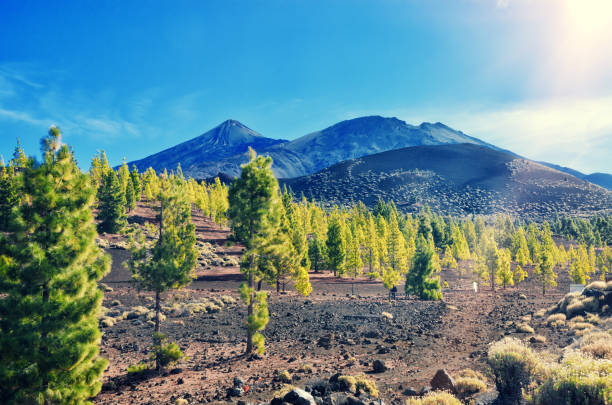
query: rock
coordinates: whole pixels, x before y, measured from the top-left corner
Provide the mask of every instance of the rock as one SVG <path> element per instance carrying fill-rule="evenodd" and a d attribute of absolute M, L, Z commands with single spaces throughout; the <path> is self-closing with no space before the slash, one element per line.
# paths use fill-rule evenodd
<path fill-rule="evenodd" d="M 229 397 L 239 397 L 243 395 L 244 394 L 244 390 L 242 387 L 238 388 L 237 387 L 233 387 L 228 389 L 227 393 Z"/>
<path fill-rule="evenodd" d="M 408 396 L 418 396 L 419 394 L 419 392 L 415 390 L 415 389 L 411 387 L 407 387 L 402 393 L 403 395 Z"/>
<path fill-rule="evenodd" d="M 452 378 L 445 369 L 441 369 L 436 372 L 430 383 L 432 390 L 437 391 L 437 390 L 448 391 L 456 395 L 456 391 L 453 379 Z"/>
<path fill-rule="evenodd" d="M 243 379 L 241 377 L 237 376 L 235 376 L 233 380 L 233 384 L 235 388 L 240 388 L 244 387 L 245 384 Z"/>
<path fill-rule="evenodd" d="M 432 388 L 429 386 L 423 386 L 419 392 L 419 396 L 423 396 L 431 392 Z"/>
<path fill-rule="evenodd" d="M 389 366 L 384 362 L 380 360 L 375 360 L 373 363 L 373 372 L 376 373 L 381 373 L 387 371 L 389 368 Z"/>
<path fill-rule="evenodd" d="M 298 388 L 295 388 L 288 393 L 287 393 L 283 399 L 286 402 L 295 405 L 317 405 L 312 395 L 303 390 Z"/>
<path fill-rule="evenodd" d="M 351 395 L 348 395 L 346 401 L 346 405 L 366 405 L 366 403 L 359 399 Z"/>
<path fill-rule="evenodd" d="M 326 402 L 330 405 L 346 405 L 347 401 L 348 395 L 344 393 L 332 393 Z"/>
<path fill-rule="evenodd" d="M 319 380 L 314 382 L 313 382 L 311 386 L 311 394 L 314 396 L 325 397 L 331 391 L 330 388 L 330 384 L 328 381 L 324 380 Z"/>

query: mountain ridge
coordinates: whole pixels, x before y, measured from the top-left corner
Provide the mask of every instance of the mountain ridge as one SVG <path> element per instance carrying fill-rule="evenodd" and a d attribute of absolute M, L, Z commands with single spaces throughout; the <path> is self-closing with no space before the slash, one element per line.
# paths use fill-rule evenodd
<path fill-rule="evenodd" d="M 454 129 L 440 122 L 423 122 L 418 125 L 413 125 L 394 117 L 384 117 L 377 115 L 371 115 L 341 121 L 325 128 L 291 140 L 267 138 L 236 120 L 229 119 L 203 134 L 157 153 L 129 163 L 134 164 L 142 171 L 151 166 L 157 171 L 165 169 L 173 170 L 180 163 L 184 174 L 198 179 L 210 178 L 224 172 L 227 176 L 237 176 L 240 171 L 240 166 L 248 161 L 248 148 L 252 147 L 257 153 L 270 156 L 275 160 L 272 168 L 277 178 L 293 178 L 315 173 L 327 167 L 343 161 L 401 148 L 414 146 L 468 143 L 476 144 L 498 151 L 503 151 L 517 157 L 522 157 L 511 151 L 503 149 Z M 605 173 L 584 174 L 576 170 L 545 162 L 538 163 L 612 190 L 612 175 Z"/>
<path fill-rule="evenodd" d="M 404 211 L 417 213 L 425 203 L 441 213 L 457 215 L 504 213 L 540 219 L 549 219 L 553 213 L 576 215 L 607 213 L 612 212 L 612 195 L 611 191 L 568 174 L 507 152 L 473 144 L 447 144 L 443 145 L 427 145 L 396 149 L 338 163 L 314 174 L 291 179 L 281 179 L 279 183 L 290 188 L 297 194 L 303 194 L 312 200 L 349 206 L 361 200 L 368 206 L 374 206 L 379 198 L 393 202 Z"/>

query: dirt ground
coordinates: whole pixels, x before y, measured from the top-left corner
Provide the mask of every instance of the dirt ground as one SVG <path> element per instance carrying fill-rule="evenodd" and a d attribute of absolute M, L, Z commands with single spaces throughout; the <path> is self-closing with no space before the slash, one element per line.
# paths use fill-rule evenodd
<path fill-rule="evenodd" d="M 273 392 L 282 386 L 273 377 L 280 371 L 289 370 L 297 386 L 341 372 L 345 374 L 368 373 L 376 382 L 386 403 L 398 403 L 405 399 L 401 392 L 408 387 L 418 390 L 429 382 L 438 369 L 444 368 L 451 374 L 467 367 L 483 371 L 488 344 L 508 334 L 526 339 L 528 335 L 516 333 L 512 323 L 520 323 L 519 318 L 551 305 L 569 290 L 567 274 L 559 276 L 559 286 L 543 296 L 540 288 L 528 279 L 517 287 L 492 291 L 484 285 L 475 294 L 470 279 L 455 272 L 442 271 L 440 277 L 451 286 L 444 290 L 444 301 L 425 302 L 400 296 L 389 302 L 387 292 L 380 282 L 363 279 L 339 279 L 327 272 L 310 274 L 313 292 L 309 297 L 301 297 L 287 288 L 287 294 L 270 293 L 270 322 L 263 333 L 266 339 L 266 352 L 261 359 L 248 359 L 242 356 L 246 342 L 244 326 L 246 309 L 238 300 L 215 313 L 199 313 L 187 316 L 168 316 L 161 331 L 178 344 L 188 357 L 162 375 L 155 373 L 140 379 L 128 378 L 127 367 L 147 358 L 153 326 L 140 320 L 123 320 L 103 330 L 101 353 L 110 361 L 103 379 L 103 390 L 93 401 L 98 404 L 167 404 L 184 397 L 190 403 L 269 402 Z M 164 295 L 165 305 L 227 295 L 238 298 L 237 289 L 244 278 L 237 267 L 219 267 L 201 266 L 197 270 L 198 277 L 188 288 Z M 110 248 L 113 261 L 111 273 L 102 281 L 114 289 L 105 294 L 104 306 L 111 307 L 114 300 L 118 308 L 129 308 L 140 305 L 151 307 L 151 293 L 136 290 L 130 282 L 130 274 L 120 263 L 128 257 L 127 250 Z M 214 244 L 219 255 L 239 255 L 242 247 L 225 244 L 228 232 L 195 212 L 193 219 L 197 229 L 198 240 Z M 227 393 L 235 376 L 243 378 L 250 389 L 241 398 L 228 398 Z M 130 220 L 154 220 L 153 210 L 139 205 Z M 372 362 L 377 359 L 385 361 L 391 368 L 383 373 L 372 373 Z M 571 342 L 552 336 L 540 348 L 564 346 Z M 120 240 L 119 235 L 103 235 L 106 240 Z M 303 365 L 312 365 L 311 372 L 302 371 Z M 393 320 L 383 315 L 383 311 L 392 314 Z M 550 332 L 535 330 L 543 335 Z"/>

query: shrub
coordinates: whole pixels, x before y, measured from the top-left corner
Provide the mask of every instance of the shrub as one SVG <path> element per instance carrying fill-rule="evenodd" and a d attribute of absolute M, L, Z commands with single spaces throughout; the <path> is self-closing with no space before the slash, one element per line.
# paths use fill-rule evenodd
<path fill-rule="evenodd" d="M 454 381 L 456 390 L 459 396 L 463 398 L 474 394 L 486 390 L 486 377 L 482 373 L 475 371 L 471 369 L 465 369 L 456 374 Z"/>
<path fill-rule="evenodd" d="M 572 317 L 585 312 L 585 306 L 583 302 L 578 300 L 576 300 L 567 306 L 565 313 L 566 312 L 568 318 L 572 318 Z"/>
<path fill-rule="evenodd" d="M 411 398 L 406 401 L 406 405 L 462 405 L 461 401 L 448 392 L 440 391 L 435 391 L 437 392 L 432 392 L 421 398 Z"/>
<path fill-rule="evenodd" d="M 104 327 L 110 327 L 114 326 L 115 322 L 115 319 L 111 317 L 105 316 L 100 321 L 100 325 Z"/>
<path fill-rule="evenodd" d="M 612 360 L 612 336 L 606 332 L 592 332 L 594 333 L 587 334 L 583 337 L 580 343 L 580 350 L 585 353 L 591 355 L 596 358 Z"/>
<path fill-rule="evenodd" d="M 532 343 L 538 343 L 542 344 L 546 342 L 546 337 L 541 335 L 534 335 L 529 338 L 529 341 Z"/>
<path fill-rule="evenodd" d="M 292 385 L 288 384 L 284 384 L 281 388 L 273 393 L 272 396 L 274 398 L 282 399 L 290 392 L 296 388 Z"/>
<path fill-rule="evenodd" d="M 281 382 L 286 383 L 290 383 L 292 380 L 292 375 L 286 370 L 284 370 L 277 374 L 276 379 Z"/>
<path fill-rule="evenodd" d="M 608 360 L 593 359 L 578 352 L 570 352 L 564 356 L 561 363 L 551 369 L 549 378 L 536 390 L 534 397 L 534 404 L 539 405 L 606 404 L 612 403 L 612 362 Z"/>
<path fill-rule="evenodd" d="M 162 369 L 177 362 L 179 360 L 184 357 L 184 353 L 183 353 L 175 342 L 165 343 L 167 339 L 165 335 L 157 333 L 154 338 L 157 344 L 153 345 L 152 350 L 152 355 L 151 360 L 156 362 Z"/>
<path fill-rule="evenodd" d="M 130 375 L 137 376 L 147 372 L 148 371 L 152 370 L 152 363 L 141 362 L 136 364 L 132 365 L 127 368 L 128 375 Z"/>
<path fill-rule="evenodd" d="M 355 377 L 354 376 L 346 375 L 342 375 L 337 378 L 338 385 L 340 389 L 347 392 L 356 393 L 357 386 L 357 382 Z"/>
<path fill-rule="evenodd" d="M 525 323 L 517 325 L 517 332 L 522 333 L 530 333 L 528 334 L 534 333 L 534 329 L 529 325 Z"/>
<path fill-rule="evenodd" d="M 548 317 L 546 321 L 546 322 L 549 326 L 557 328 L 557 327 L 564 326 L 566 322 L 566 315 L 563 313 L 556 313 L 558 314 L 553 314 Z"/>
<path fill-rule="evenodd" d="M 381 314 L 383 317 L 389 320 L 393 320 L 393 318 L 394 318 L 392 314 L 388 312 L 384 312 L 384 310 Z"/>
<path fill-rule="evenodd" d="M 540 362 L 537 356 L 524 343 L 517 339 L 511 338 L 504 338 L 503 340 L 493 343 L 490 347 L 488 354 L 487 362 L 491 368 L 494 375 L 494 381 L 501 399 L 505 403 L 518 403 L 521 398 L 522 389 L 527 387 L 540 369 Z"/>
<path fill-rule="evenodd" d="M 365 374 L 360 374 L 355 377 L 356 385 L 356 389 L 357 393 L 364 393 L 371 397 L 377 398 L 379 396 L 379 392 L 377 388 L 376 384 L 372 379 L 367 378 Z"/>
<path fill-rule="evenodd" d="M 313 368 L 312 364 L 306 363 L 300 367 L 300 371 L 304 373 L 312 373 L 313 369 Z"/>
<path fill-rule="evenodd" d="M 455 379 L 455 388 L 460 397 L 466 397 L 482 391 L 486 390 L 486 383 L 479 379 L 468 377 L 459 377 Z"/>

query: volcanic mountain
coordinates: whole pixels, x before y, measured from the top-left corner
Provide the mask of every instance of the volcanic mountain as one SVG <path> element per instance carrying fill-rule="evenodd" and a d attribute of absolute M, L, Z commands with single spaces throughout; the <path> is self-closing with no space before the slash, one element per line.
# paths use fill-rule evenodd
<path fill-rule="evenodd" d="M 504 213 L 539 218 L 549 218 L 554 214 L 583 215 L 612 212 L 612 192 L 571 175 L 523 158 L 508 152 L 472 143 L 464 144 L 431 145 L 403 148 L 341 162 L 311 175 L 280 181 L 298 195 L 303 194 L 310 199 L 348 206 L 362 200 L 367 206 L 373 206 L 379 198 L 394 202 L 402 211 L 415 212 L 426 204 L 436 211 L 455 215 Z"/>
<path fill-rule="evenodd" d="M 229 161 L 239 160 L 238 156 L 246 155 L 249 147 L 258 151 L 263 150 L 275 145 L 284 143 L 288 141 L 266 138 L 235 120 L 227 120 L 204 134 L 170 148 L 136 161 L 130 162 L 130 166 L 134 163 L 141 172 L 150 167 L 159 172 L 165 169 L 174 170 L 180 162 L 184 175 L 199 178 L 209 177 L 220 172 L 235 174 L 237 169 L 232 165 L 227 167 L 220 163 L 225 159 L 231 157 Z M 205 166 L 206 170 L 200 168 Z"/>
<path fill-rule="evenodd" d="M 278 178 L 289 178 L 314 173 L 331 165 L 345 160 L 409 146 L 472 143 L 496 149 L 496 147 L 439 123 L 423 123 L 418 126 L 411 125 L 396 118 L 386 118 L 378 116 L 369 116 L 343 121 L 327 128 L 290 141 L 266 138 L 234 120 L 228 120 L 210 131 L 191 140 L 138 161 L 132 162 L 142 171 L 151 166 L 156 170 L 175 169 L 179 162 L 185 175 L 200 179 L 211 177 L 221 172 L 235 176 L 239 174 L 241 164 L 248 161 L 248 146 L 252 147 L 257 153 L 271 156 L 274 160 L 273 171 Z"/>

